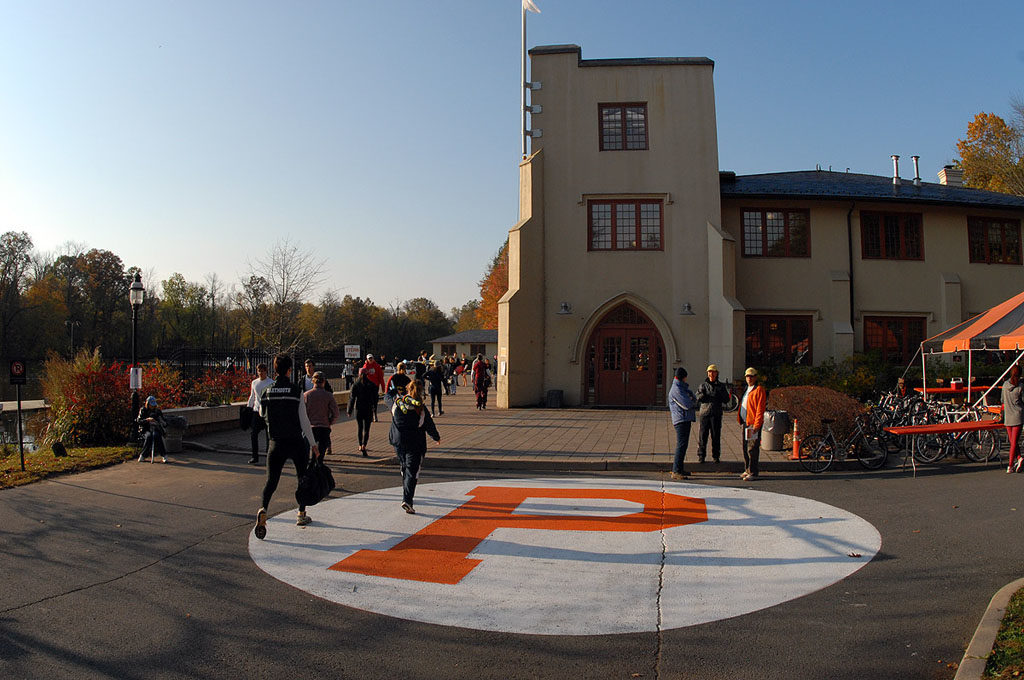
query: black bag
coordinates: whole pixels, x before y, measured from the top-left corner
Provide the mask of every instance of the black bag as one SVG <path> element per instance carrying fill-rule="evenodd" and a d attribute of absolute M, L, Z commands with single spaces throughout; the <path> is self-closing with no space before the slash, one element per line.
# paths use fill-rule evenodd
<path fill-rule="evenodd" d="M 335 483 L 332 472 L 318 457 L 314 456 L 303 475 L 299 480 L 295 495 L 297 503 L 301 506 L 313 506 L 328 496 L 335 487 Z"/>
<path fill-rule="evenodd" d="M 249 430 L 251 426 L 254 413 L 253 409 L 246 405 L 241 407 L 239 413 L 239 425 L 241 430 Z"/>

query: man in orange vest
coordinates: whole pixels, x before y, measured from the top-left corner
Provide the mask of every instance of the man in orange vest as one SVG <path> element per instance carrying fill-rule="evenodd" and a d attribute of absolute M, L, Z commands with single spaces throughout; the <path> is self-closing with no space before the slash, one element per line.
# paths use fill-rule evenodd
<path fill-rule="evenodd" d="M 758 478 L 758 467 L 760 447 L 761 430 L 764 420 L 767 397 L 765 388 L 757 384 L 758 376 L 757 370 L 751 367 L 746 369 L 745 374 L 747 388 L 742 398 L 737 414 L 738 423 L 744 425 L 743 434 L 743 451 L 745 470 L 741 476 L 743 480 L 754 480 Z"/>

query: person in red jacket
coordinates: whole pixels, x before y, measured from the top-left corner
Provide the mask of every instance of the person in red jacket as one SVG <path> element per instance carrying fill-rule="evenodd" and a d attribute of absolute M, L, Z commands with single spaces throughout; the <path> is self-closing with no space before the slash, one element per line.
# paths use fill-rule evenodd
<path fill-rule="evenodd" d="M 761 429 L 764 421 L 767 398 L 765 387 L 757 384 L 758 374 L 755 368 L 746 368 L 745 377 L 747 388 L 741 400 L 737 415 L 738 422 L 744 426 L 743 433 L 743 450 L 745 470 L 741 477 L 748 481 L 757 479 L 759 474 L 758 467 L 760 448 Z"/>
<path fill-rule="evenodd" d="M 361 370 L 365 371 L 366 379 L 377 386 L 378 396 L 384 391 L 384 371 L 380 364 L 375 361 L 373 354 L 367 354 L 365 362 Z M 377 422 L 377 403 L 374 403 L 373 410 L 373 421 Z"/>

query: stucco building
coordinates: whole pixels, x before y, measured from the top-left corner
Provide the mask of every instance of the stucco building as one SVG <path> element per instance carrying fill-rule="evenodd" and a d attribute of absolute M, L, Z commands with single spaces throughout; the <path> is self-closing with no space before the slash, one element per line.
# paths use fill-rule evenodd
<path fill-rule="evenodd" d="M 950 167 L 942 171 L 940 184 L 913 178 L 883 177 L 816 170 L 743 176 L 719 171 L 712 60 L 704 58 L 583 60 L 578 46 L 556 46 L 531 49 L 531 80 L 541 86 L 532 92 L 532 152 L 520 165 L 521 218 L 509 236 L 509 290 L 499 304 L 497 393 L 500 407 L 540 404 L 549 390 L 562 390 L 564 404 L 663 405 L 673 370 L 682 364 L 697 378 L 708 362 L 718 363 L 724 379 L 740 376 L 744 366 L 784 362 L 816 362 L 874 348 L 893 361 L 907 361 L 920 340 L 998 302 L 1024 287 L 1020 230 L 1024 198 L 963 188 Z"/>

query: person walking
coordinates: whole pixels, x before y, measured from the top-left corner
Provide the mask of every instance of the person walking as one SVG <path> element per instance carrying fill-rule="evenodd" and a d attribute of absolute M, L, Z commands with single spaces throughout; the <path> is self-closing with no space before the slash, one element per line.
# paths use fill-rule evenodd
<path fill-rule="evenodd" d="M 343 376 L 345 383 L 345 389 L 350 390 L 355 379 L 356 371 L 353 361 L 346 361 L 343 370 Z"/>
<path fill-rule="evenodd" d="M 678 367 L 669 394 L 669 406 L 672 423 L 676 432 L 676 445 L 672 471 L 671 475 L 673 479 L 683 479 L 691 476 L 684 469 L 684 460 L 688 445 L 692 424 L 695 420 L 695 414 L 696 398 L 686 382 L 687 372 L 684 367 Z"/>
<path fill-rule="evenodd" d="M 142 462 L 147 451 L 149 452 L 150 462 L 154 463 L 154 453 L 158 450 L 163 463 L 167 463 L 166 451 L 163 439 L 165 434 L 166 422 L 161 411 L 158 407 L 156 396 L 149 395 L 138 414 L 136 421 L 141 431 L 144 435 L 144 440 L 138 462 Z"/>
<path fill-rule="evenodd" d="M 1024 387 L 1021 383 L 1021 365 L 1015 364 L 1011 369 L 1009 377 L 1002 386 L 1002 393 L 1003 423 L 1006 428 L 1009 445 L 1009 452 L 1007 473 L 1020 472 L 1024 466 L 1024 459 L 1021 455 L 1018 444 L 1024 421 Z"/>
<path fill-rule="evenodd" d="M 407 394 L 399 396 L 392 407 L 392 423 L 389 433 L 389 441 L 394 448 L 400 464 L 403 478 L 403 496 L 402 509 L 409 514 L 415 514 L 414 504 L 414 496 L 422 461 L 427 449 L 426 438 L 428 434 L 440 446 L 441 439 L 434 423 L 423 402 L 424 383 L 418 380 L 409 384 Z"/>
<path fill-rule="evenodd" d="M 432 363 L 431 367 L 424 373 L 423 378 L 427 386 L 427 390 L 430 396 L 430 411 L 432 416 L 444 414 L 442 403 L 444 376 L 443 370 L 436 358 Z"/>
<path fill-rule="evenodd" d="M 385 395 L 393 391 L 397 394 L 404 394 L 407 387 L 411 380 L 407 373 L 405 362 L 400 362 L 396 367 L 396 371 L 388 380 L 385 389 Z"/>
<path fill-rule="evenodd" d="M 751 367 L 746 369 L 744 374 L 747 387 L 740 404 L 737 414 L 738 421 L 743 427 L 743 451 L 745 470 L 741 478 L 748 481 L 757 479 L 759 474 L 758 465 L 759 461 L 761 430 L 763 424 L 767 399 L 767 393 L 764 387 L 758 384 L 758 375 L 757 370 Z"/>
<path fill-rule="evenodd" d="M 266 430 L 266 424 L 260 413 L 259 396 L 265 388 L 272 384 L 273 380 L 268 376 L 268 366 L 264 363 L 259 363 L 256 368 L 258 377 L 252 381 L 250 394 L 246 406 L 253 411 L 250 426 L 251 448 L 251 456 L 248 463 L 255 465 L 259 463 L 259 434 Z M 269 436 L 267 436 L 265 452 L 269 447 Z"/>
<path fill-rule="evenodd" d="M 377 385 L 368 379 L 365 369 L 361 368 L 351 391 L 347 407 L 347 414 L 351 416 L 354 410 L 357 424 L 358 447 L 363 456 L 368 456 L 367 448 L 371 425 L 374 420 L 374 410 L 378 401 L 378 394 Z"/>
<path fill-rule="evenodd" d="M 338 418 L 340 414 L 334 395 L 325 389 L 326 378 L 321 371 L 316 371 L 313 376 L 314 388 L 304 393 L 303 398 L 314 438 L 321 458 L 331 451 L 331 427 Z"/>
<path fill-rule="evenodd" d="M 708 439 L 710 434 L 713 461 L 718 464 L 721 454 L 721 432 L 723 408 L 728 402 L 730 397 L 728 387 L 718 380 L 719 371 L 716 364 L 710 364 L 707 368 L 707 377 L 698 388 L 697 394 L 699 425 L 697 458 L 699 463 L 705 463 Z"/>
<path fill-rule="evenodd" d="M 363 369 L 365 369 L 368 380 L 376 385 L 378 389 L 378 400 L 379 394 L 384 392 L 384 372 L 382 367 L 374 359 L 373 354 L 367 354 Z M 373 408 L 373 419 L 375 423 L 378 420 L 377 415 L 377 403 L 375 402 Z"/>
<path fill-rule="evenodd" d="M 305 373 L 302 379 L 301 387 L 303 388 L 303 392 L 306 392 L 315 388 L 315 382 L 314 377 L 317 372 L 315 362 L 311 359 L 306 359 L 304 363 Z M 325 379 L 324 389 L 328 392 L 333 393 L 333 389 L 329 382 Z"/>
<path fill-rule="evenodd" d="M 477 410 L 482 410 L 486 409 L 487 392 L 490 385 L 490 376 L 485 363 L 482 359 L 482 355 L 477 355 L 477 359 L 473 362 L 472 373 L 473 388 L 476 396 L 476 406 Z"/>
<path fill-rule="evenodd" d="M 272 496 L 278 485 L 284 464 L 289 459 L 293 461 L 296 471 L 297 479 L 301 479 L 307 467 L 310 455 L 319 456 L 319 450 L 312 432 L 303 399 L 303 391 L 291 381 L 292 359 L 286 354 L 277 354 L 274 360 L 274 382 L 259 395 L 261 414 L 266 422 L 270 441 L 267 457 L 267 478 L 262 494 L 262 505 L 258 512 L 253 534 L 262 541 L 266 535 L 267 510 Z M 299 505 L 296 525 L 303 526 L 310 524 L 312 519 L 307 515 L 304 505 Z"/>

